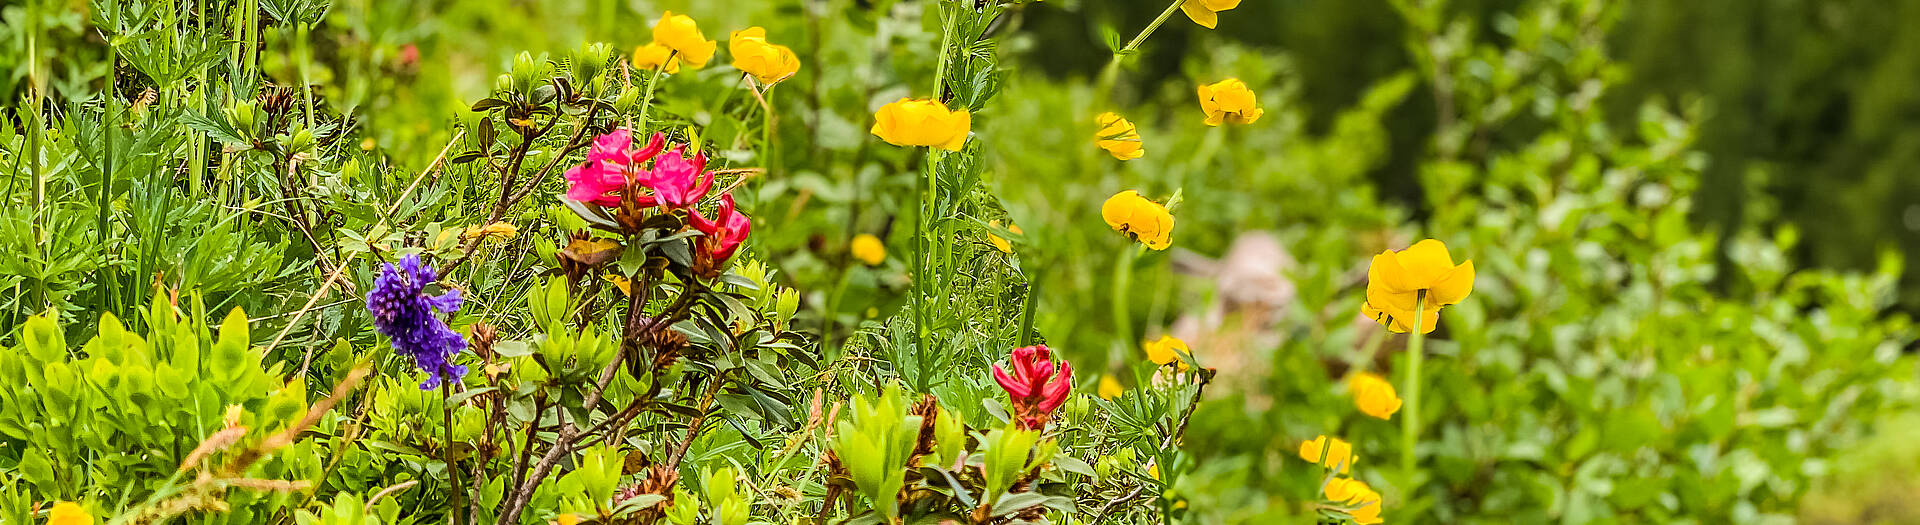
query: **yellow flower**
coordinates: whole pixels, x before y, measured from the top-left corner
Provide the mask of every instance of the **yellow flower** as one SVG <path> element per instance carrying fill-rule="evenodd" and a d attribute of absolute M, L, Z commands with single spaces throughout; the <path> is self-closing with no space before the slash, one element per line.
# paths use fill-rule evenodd
<path fill-rule="evenodd" d="M 653 42 L 636 48 L 632 60 L 632 64 L 635 68 L 648 70 L 664 68 L 664 73 L 671 74 L 678 73 L 682 61 L 680 57 L 674 54 L 672 49 L 658 42 Z"/>
<path fill-rule="evenodd" d="M 1180 7 L 1186 15 L 1196 23 L 1211 30 L 1216 27 L 1218 18 L 1217 12 L 1233 9 L 1239 5 L 1242 0 L 1185 0 Z"/>
<path fill-rule="evenodd" d="M 884 262 L 886 255 L 886 250 L 883 242 L 874 235 L 862 233 L 855 236 L 851 241 L 849 250 L 854 258 L 870 266 L 876 266 Z"/>
<path fill-rule="evenodd" d="M 1348 513 L 1357 524 L 1366 525 L 1383 523 L 1381 516 L 1382 497 L 1365 482 L 1348 478 L 1334 478 L 1327 482 L 1324 492 L 1328 499 L 1350 507 Z"/>
<path fill-rule="evenodd" d="M 1179 371 L 1186 371 L 1189 367 L 1182 355 L 1193 355 L 1189 345 L 1183 340 L 1168 335 L 1164 335 L 1157 340 L 1143 342 L 1143 346 L 1148 357 L 1152 361 L 1162 366 L 1175 365 Z"/>
<path fill-rule="evenodd" d="M 557 515 L 554 521 L 555 525 L 576 525 L 582 521 L 578 514 L 570 513 Z"/>
<path fill-rule="evenodd" d="M 1123 386 L 1115 379 L 1109 375 L 1103 375 L 1100 380 L 1097 389 L 1097 394 L 1103 399 L 1111 400 L 1119 397 L 1124 391 Z"/>
<path fill-rule="evenodd" d="M 926 99 L 916 100 L 903 98 L 880 108 L 875 115 L 876 121 L 870 132 L 891 144 L 902 146 L 926 146 L 958 151 L 962 149 L 970 131 L 971 123 L 970 113 L 965 110 L 949 110 L 946 105 L 936 100 Z"/>
<path fill-rule="evenodd" d="M 663 45 L 669 49 L 688 66 L 697 69 L 705 66 L 715 52 L 717 45 L 715 41 L 706 39 L 699 29 L 695 20 L 685 15 L 676 15 L 670 11 L 665 11 L 660 20 L 653 26 L 653 42 Z"/>
<path fill-rule="evenodd" d="M 1012 253 L 1012 246 L 1008 240 L 992 233 L 988 233 L 988 237 L 991 244 L 998 250 L 1008 254 Z M 1008 222 L 1006 229 L 1009 233 L 1017 234 L 1023 234 L 1023 230 L 1017 225 Z M 998 228 L 1002 225 L 997 219 L 988 223 L 990 227 Z"/>
<path fill-rule="evenodd" d="M 1256 96 L 1244 82 L 1236 78 L 1229 78 L 1210 85 L 1203 85 L 1198 88 L 1198 96 L 1206 116 L 1205 123 L 1210 126 L 1218 126 L 1225 122 L 1240 124 L 1250 124 L 1258 120 L 1264 112 L 1257 104 Z"/>
<path fill-rule="evenodd" d="M 49 510 L 47 525 L 92 525 L 95 521 L 93 516 L 81 506 L 73 502 L 58 502 Z"/>
<path fill-rule="evenodd" d="M 1127 190 L 1116 194 L 1103 203 L 1101 213 L 1106 223 L 1115 230 L 1125 233 L 1154 250 L 1163 250 L 1170 246 L 1171 234 L 1174 224 L 1173 216 L 1163 205 L 1140 196 L 1135 190 Z"/>
<path fill-rule="evenodd" d="M 801 66 L 795 54 L 789 47 L 766 42 L 764 28 L 756 26 L 730 33 L 729 50 L 733 58 L 733 66 L 742 71 L 753 75 L 761 82 L 769 85 L 785 79 L 795 74 Z"/>
<path fill-rule="evenodd" d="M 460 235 L 462 239 L 487 238 L 509 239 L 517 235 L 517 228 L 511 224 L 504 222 L 495 222 L 483 227 L 467 228 Z"/>
<path fill-rule="evenodd" d="M 1475 272 L 1471 259 L 1455 265 L 1444 243 L 1428 238 L 1398 253 L 1390 250 L 1374 256 L 1369 268 L 1366 301 L 1362 307 L 1362 314 L 1386 326 L 1393 332 L 1407 332 L 1413 329 L 1412 318 L 1417 310 L 1420 314 L 1418 324 L 1422 333 L 1431 333 L 1437 324 L 1439 311 L 1444 306 L 1458 303 L 1471 293 Z"/>
<path fill-rule="evenodd" d="M 1134 124 L 1116 113 L 1106 112 L 1096 117 L 1096 123 L 1101 127 L 1096 136 L 1096 145 L 1110 153 L 1115 158 L 1123 161 L 1141 158 L 1144 154 L 1143 144 Z"/>
<path fill-rule="evenodd" d="M 1338 438 L 1330 438 L 1322 434 L 1313 440 L 1303 441 L 1299 449 L 1299 456 L 1309 462 L 1320 462 L 1323 452 L 1325 453 L 1324 467 L 1330 469 L 1337 466 L 1342 474 L 1347 473 L 1356 458 L 1353 452 L 1351 444 Z"/>
<path fill-rule="evenodd" d="M 1373 417 L 1385 420 L 1389 418 L 1401 408 L 1402 402 L 1391 383 L 1380 376 L 1369 372 L 1360 372 L 1349 378 L 1348 385 L 1356 406 L 1361 412 Z"/>

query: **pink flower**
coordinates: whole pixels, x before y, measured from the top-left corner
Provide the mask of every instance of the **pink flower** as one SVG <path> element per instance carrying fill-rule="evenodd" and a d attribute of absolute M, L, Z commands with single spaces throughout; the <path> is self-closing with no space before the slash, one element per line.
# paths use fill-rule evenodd
<path fill-rule="evenodd" d="M 685 154 L 685 144 L 675 147 L 670 153 L 655 160 L 651 173 L 641 182 L 653 191 L 653 197 L 660 204 L 669 208 L 682 209 L 691 207 L 705 197 L 713 184 L 713 175 L 705 170 L 706 158 L 703 153 L 697 153 L 689 160 Z M 726 209 L 732 210 L 729 204 Z"/>
<path fill-rule="evenodd" d="M 696 210 L 692 213 L 690 220 L 695 228 L 705 235 L 699 239 L 698 244 L 704 256 L 710 257 L 715 266 L 729 259 L 749 234 L 751 230 L 751 219 L 736 209 L 734 200 L 730 194 L 724 194 L 720 199 L 720 204 L 716 214 L 718 220 L 709 220 Z"/>
<path fill-rule="evenodd" d="M 570 186 L 565 197 L 577 201 L 610 207 L 619 206 L 624 189 L 634 182 L 641 182 L 641 165 L 657 156 L 664 149 L 665 139 L 663 134 L 655 133 L 645 147 L 632 150 L 632 137 L 627 129 L 618 129 L 597 138 L 589 150 L 586 163 L 569 169 L 564 175 Z M 641 207 L 654 205 L 653 196 L 636 193 L 633 196 Z"/>
<path fill-rule="evenodd" d="M 1072 390 L 1072 370 L 1068 363 L 1060 360 L 1057 370 L 1049 356 L 1051 351 L 1044 344 L 1013 349 L 1010 357 L 1011 375 L 998 364 L 993 366 L 994 380 L 1010 394 L 1017 418 L 1023 428 L 1037 430 L 1044 428 L 1054 411 L 1066 401 Z"/>

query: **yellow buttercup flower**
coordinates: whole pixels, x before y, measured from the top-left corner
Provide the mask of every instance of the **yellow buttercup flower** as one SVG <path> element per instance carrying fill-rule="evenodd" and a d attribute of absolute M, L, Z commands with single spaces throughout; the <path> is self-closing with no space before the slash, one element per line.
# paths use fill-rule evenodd
<path fill-rule="evenodd" d="M 1356 406 L 1361 412 L 1373 417 L 1385 420 L 1389 418 L 1401 408 L 1402 402 L 1391 383 L 1379 375 L 1368 372 L 1359 372 L 1348 379 L 1348 385 Z"/>
<path fill-rule="evenodd" d="M 1101 210 L 1102 217 L 1111 228 L 1124 233 L 1154 250 L 1163 250 L 1170 246 L 1174 218 L 1165 206 L 1140 196 L 1136 190 L 1127 190 L 1116 194 L 1103 203 Z"/>
<path fill-rule="evenodd" d="M 1201 85 L 1198 89 L 1198 96 L 1206 116 L 1205 123 L 1210 126 L 1218 126 L 1225 122 L 1240 124 L 1250 124 L 1258 120 L 1265 112 L 1258 106 L 1254 92 L 1242 81 L 1236 78 L 1229 78 L 1210 85 Z"/>
<path fill-rule="evenodd" d="M 1192 351 L 1185 341 L 1168 335 L 1163 335 L 1157 340 L 1142 342 L 1148 359 L 1162 366 L 1175 365 L 1179 371 L 1186 371 L 1189 367 L 1182 355 L 1192 355 Z"/>
<path fill-rule="evenodd" d="M 555 525 L 576 525 L 580 523 L 581 519 L 578 514 L 570 513 L 557 515 L 554 521 Z"/>
<path fill-rule="evenodd" d="M 849 250 L 854 258 L 869 266 L 876 266 L 884 262 L 886 255 L 886 250 L 882 241 L 873 235 L 863 233 L 855 236 L 851 241 Z"/>
<path fill-rule="evenodd" d="M 672 51 L 674 55 L 688 66 L 697 69 L 705 66 L 717 49 L 717 42 L 708 39 L 701 33 L 695 20 L 685 15 L 677 15 L 667 10 L 653 28 L 653 42 L 664 46 Z"/>
<path fill-rule="evenodd" d="M 664 73 L 671 74 L 678 73 L 682 61 L 680 57 L 674 54 L 672 49 L 658 42 L 653 42 L 636 48 L 631 63 L 635 68 L 649 70 L 664 68 Z"/>
<path fill-rule="evenodd" d="M 49 511 L 47 525 L 93 525 L 95 521 L 94 517 L 86 510 L 75 502 L 62 502 L 54 504 Z"/>
<path fill-rule="evenodd" d="M 1141 158 L 1144 154 L 1143 144 L 1136 127 L 1133 123 L 1113 112 L 1105 112 L 1096 117 L 1096 122 L 1100 127 L 1095 140 L 1096 145 L 1117 159 L 1124 161 Z"/>
<path fill-rule="evenodd" d="M 731 33 L 729 43 L 729 51 L 733 58 L 733 67 L 752 75 L 764 84 L 773 84 L 792 76 L 799 70 L 800 64 L 794 52 L 788 46 L 767 43 L 764 28 L 755 26 Z"/>
<path fill-rule="evenodd" d="M 970 113 L 966 110 L 951 110 L 944 104 L 936 100 L 926 99 L 903 99 L 887 104 L 874 114 L 876 121 L 870 132 L 891 144 L 902 146 L 920 146 L 937 147 L 951 151 L 961 151 L 970 132 L 971 124 Z"/>
<path fill-rule="evenodd" d="M 1431 333 L 1437 325 L 1439 311 L 1442 307 L 1458 303 L 1471 293 L 1475 272 L 1471 259 L 1454 265 L 1445 243 L 1427 238 L 1402 251 L 1386 251 L 1374 256 L 1369 268 L 1366 301 L 1362 307 L 1362 314 L 1384 325 L 1394 332 L 1407 332 L 1413 329 L 1413 317 L 1416 311 L 1420 313 L 1419 326 L 1422 333 Z"/>
<path fill-rule="evenodd" d="M 1347 478 L 1334 478 L 1327 482 L 1324 491 L 1327 499 L 1344 505 L 1351 509 L 1347 512 L 1357 524 L 1368 525 L 1383 523 L 1381 516 L 1382 496 L 1363 481 Z"/>
<path fill-rule="evenodd" d="M 988 233 L 989 242 L 998 250 L 1008 254 L 1012 253 L 1012 246 L 1008 240 L 992 233 Z M 1022 230 L 1017 224 L 1008 223 L 1006 230 L 1011 233 L 1016 234 L 1023 234 Z M 997 219 L 988 223 L 990 227 L 998 228 L 1002 224 Z"/>
<path fill-rule="evenodd" d="M 1299 449 L 1299 456 L 1309 462 L 1320 462 L 1324 451 L 1325 459 L 1322 465 L 1326 468 L 1331 469 L 1337 466 L 1342 474 L 1347 473 L 1356 459 L 1351 444 L 1338 438 L 1330 438 L 1322 434 L 1313 440 L 1303 441 Z"/>
<path fill-rule="evenodd" d="M 1120 383 L 1110 375 L 1103 375 L 1098 384 L 1097 393 L 1100 398 L 1109 400 L 1117 398 L 1122 395 L 1124 389 Z"/>
<path fill-rule="evenodd" d="M 1182 11 L 1197 24 L 1210 29 L 1216 28 L 1218 19 L 1218 12 L 1234 9 L 1240 4 L 1242 0 L 1185 0 L 1181 6 Z"/>

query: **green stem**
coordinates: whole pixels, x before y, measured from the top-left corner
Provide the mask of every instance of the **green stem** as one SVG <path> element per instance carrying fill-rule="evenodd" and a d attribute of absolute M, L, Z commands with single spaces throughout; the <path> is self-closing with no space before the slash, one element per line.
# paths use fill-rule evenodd
<path fill-rule="evenodd" d="M 1141 247 L 1133 242 L 1125 247 L 1117 261 L 1110 289 L 1112 293 L 1110 301 L 1116 336 L 1123 360 L 1126 351 L 1139 343 L 1140 339 L 1135 337 L 1131 322 L 1129 297 L 1133 264 L 1140 254 Z"/>
<path fill-rule="evenodd" d="M 1417 465 L 1416 448 L 1420 422 L 1421 392 L 1424 336 L 1422 322 L 1424 314 L 1426 291 L 1422 289 L 1418 294 L 1408 348 L 1409 365 L 1406 380 L 1407 396 L 1402 418 L 1402 470 L 1411 474 Z"/>
<path fill-rule="evenodd" d="M 677 55 L 677 50 L 671 52 L 667 58 L 659 66 L 654 69 L 643 96 L 643 100 L 639 113 L 639 124 L 632 130 L 636 132 L 644 132 L 649 118 L 650 105 L 654 97 L 655 87 L 660 80 L 662 73 Z"/>
<path fill-rule="evenodd" d="M 1124 47 L 1116 53 L 1101 74 L 1102 85 L 1110 85 L 1111 77 L 1117 73 L 1118 67 L 1124 58 L 1136 50 L 1152 34 L 1178 11 L 1185 0 L 1173 0 L 1167 8 Z"/>
<path fill-rule="evenodd" d="M 927 296 L 934 290 L 932 277 L 928 275 L 928 263 L 936 246 L 945 250 L 945 243 L 936 244 L 934 238 L 929 234 L 938 218 L 938 165 L 945 157 L 943 149 L 929 148 L 924 181 L 917 181 L 915 185 L 925 184 L 925 188 L 917 188 L 925 198 L 915 222 L 915 248 L 913 270 L 913 302 L 916 330 L 916 363 L 920 369 L 920 376 L 916 382 L 921 392 L 925 392 L 930 385 L 926 375 L 930 373 L 928 358 L 932 353 L 930 349 L 930 328 Z M 933 100 L 942 101 L 945 89 L 945 77 L 951 57 L 948 51 L 952 46 L 958 9 L 943 12 L 942 36 L 934 77 Z M 945 3 L 935 3 L 941 9 L 946 9 Z"/>

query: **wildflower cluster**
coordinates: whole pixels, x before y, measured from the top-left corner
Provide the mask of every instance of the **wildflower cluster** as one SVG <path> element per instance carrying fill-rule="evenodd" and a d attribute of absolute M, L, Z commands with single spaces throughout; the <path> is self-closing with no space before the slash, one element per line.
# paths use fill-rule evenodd
<path fill-rule="evenodd" d="M 682 66 L 695 69 L 703 68 L 712 60 L 717 48 L 717 42 L 706 38 L 695 20 L 689 16 L 666 11 L 652 28 L 652 41 L 635 49 L 630 62 L 635 68 L 673 74 L 678 73 Z M 728 50 L 733 59 L 731 66 L 756 79 L 762 84 L 770 86 L 795 75 L 801 67 L 798 57 L 788 46 L 771 43 L 767 38 L 765 27 L 754 26 L 729 33 Z"/>
<path fill-rule="evenodd" d="M 452 359 L 466 347 L 466 341 L 434 313 L 450 314 L 457 312 L 462 302 L 460 291 L 455 288 L 437 296 L 426 295 L 425 288 L 437 280 L 436 270 L 423 264 L 417 254 L 408 254 L 400 257 L 397 263 L 386 263 L 365 299 L 366 308 L 373 316 L 377 331 L 389 338 L 394 349 L 402 354 L 412 357 L 418 369 L 429 376 L 419 387 L 426 390 L 437 388 L 444 382 L 458 381 L 467 371 L 465 366 L 453 364 Z"/>
<path fill-rule="evenodd" d="M 639 230 L 646 218 L 655 213 L 684 213 L 689 223 L 703 235 L 696 241 L 695 263 L 698 270 L 708 274 L 730 258 L 751 231 L 751 219 L 738 210 L 730 193 L 721 195 L 715 211 L 710 214 L 695 208 L 711 193 L 715 175 L 708 170 L 704 152 L 687 156 L 685 143 L 666 151 L 664 134 L 655 133 L 645 146 L 634 148 L 630 130 L 617 129 L 596 139 L 584 163 L 568 170 L 564 176 L 571 185 L 566 193 L 568 199 L 615 210 L 615 221 L 629 230 Z"/>

